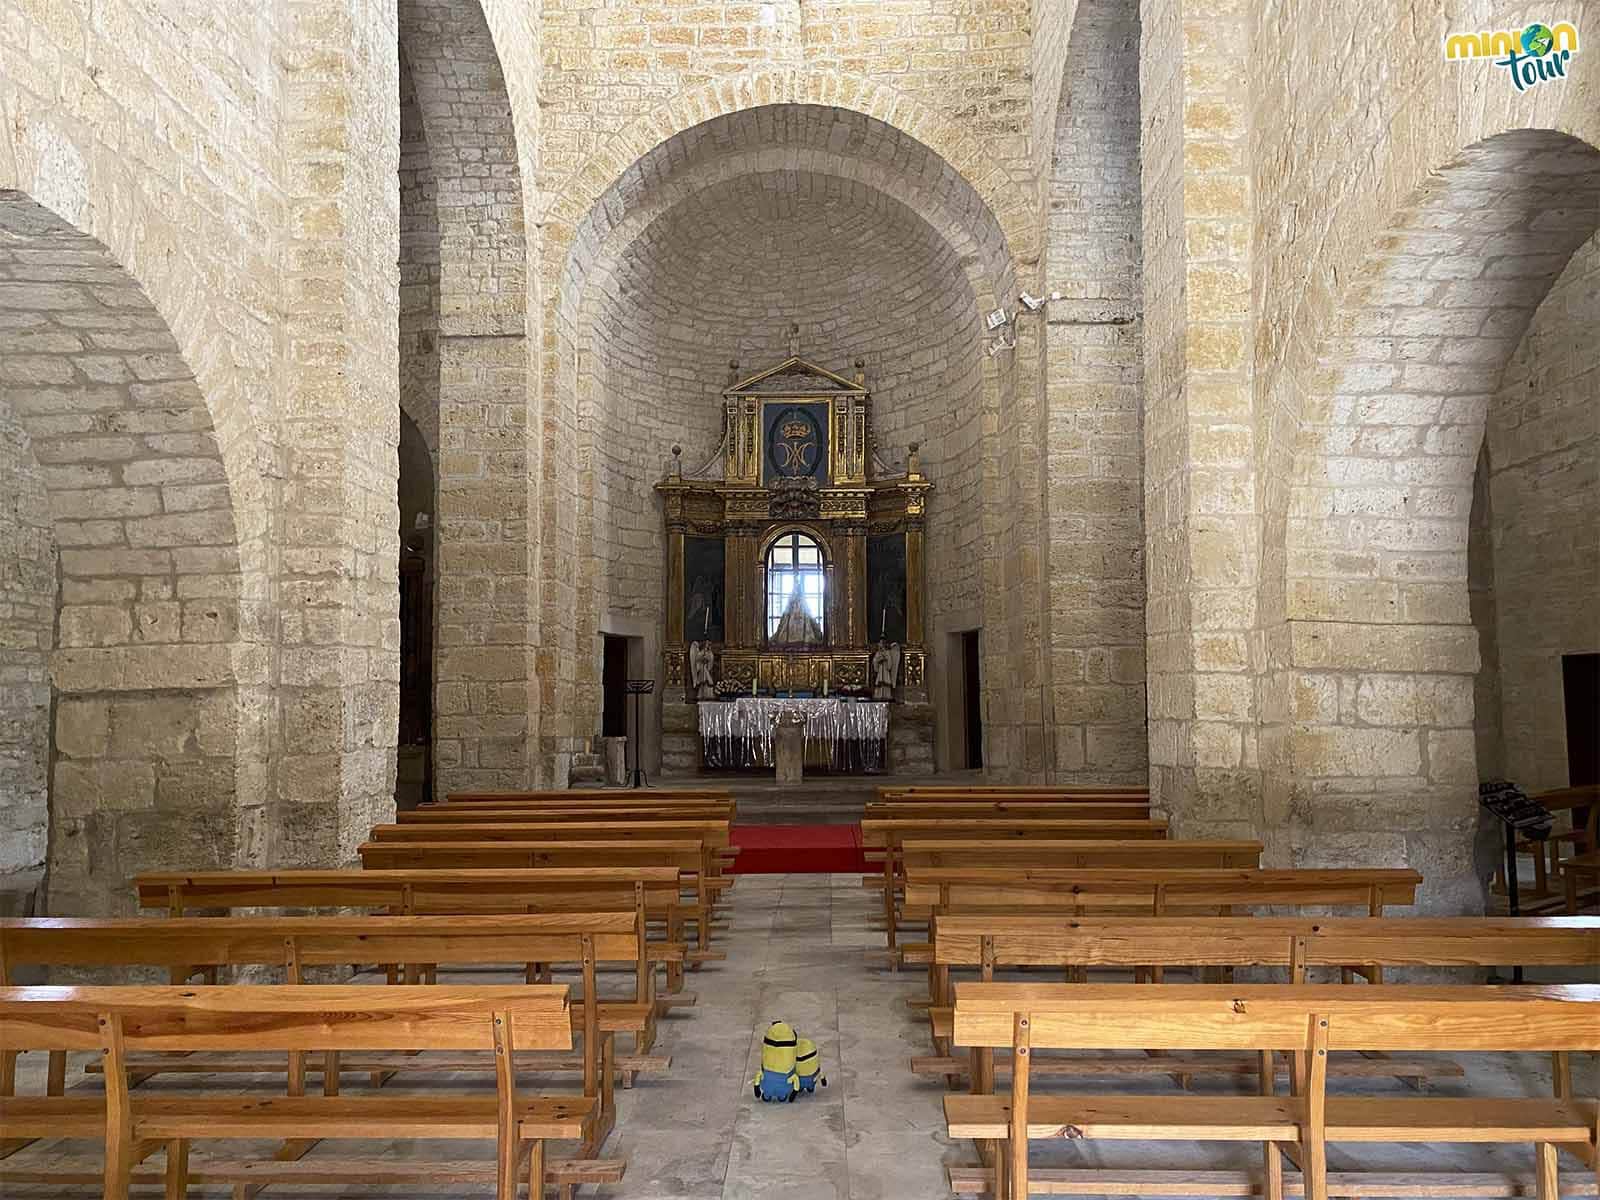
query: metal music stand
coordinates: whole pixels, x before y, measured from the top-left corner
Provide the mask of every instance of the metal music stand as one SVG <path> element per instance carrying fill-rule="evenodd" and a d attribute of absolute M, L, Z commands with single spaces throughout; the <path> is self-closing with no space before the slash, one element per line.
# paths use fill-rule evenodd
<path fill-rule="evenodd" d="M 655 685 L 654 679 L 631 679 L 625 681 L 625 692 L 633 698 L 634 720 L 633 724 L 634 734 L 632 738 L 634 766 L 631 775 L 631 787 L 636 789 L 646 786 L 647 780 L 641 766 L 640 759 L 642 726 L 640 722 L 639 707 L 639 697 L 653 693 Z"/>

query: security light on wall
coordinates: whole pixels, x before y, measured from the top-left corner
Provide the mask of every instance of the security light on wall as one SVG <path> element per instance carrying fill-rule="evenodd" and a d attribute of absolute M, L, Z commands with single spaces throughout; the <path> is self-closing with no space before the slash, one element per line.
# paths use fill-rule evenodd
<path fill-rule="evenodd" d="M 992 311 L 987 315 L 986 324 L 988 331 L 994 331 L 1000 329 L 1009 322 L 1010 316 L 1002 306 Z"/>
<path fill-rule="evenodd" d="M 1053 291 L 1046 297 L 1042 298 L 1034 296 L 1024 290 L 1019 296 L 1019 300 L 1030 313 L 1036 313 L 1042 310 L 1047 303 L 1051 301 L 1059 300 L 1063 297 L 1059 291 Z"/>

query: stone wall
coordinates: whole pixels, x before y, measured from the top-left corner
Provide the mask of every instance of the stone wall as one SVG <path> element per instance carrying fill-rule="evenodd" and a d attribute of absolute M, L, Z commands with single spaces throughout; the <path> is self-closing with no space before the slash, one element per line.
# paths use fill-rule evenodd
<path fill-rule="evenodd" d="M 928 149 L 899 131 L 857 112 L 810 104 L 767 106 L 703 123 L 667 140 L 629 167 L 583 221 L 564 272 L 557 320 L 571 347 L 571 377 L 558 382 L 576 401 L 579 626 L 585 647 L 608 620 L 658 620 L 663 591 L 660 512 L 651 485 L 665 473 L 671 444 L 681 444 L 690 471 L 714 454 L 720 434 L 720 391 L 730 381 L 730 358 L 750 372 L 786 357 L 793 323 L 806 355 L 847 373 L 859 357 L 874 392 L 879 454 L 893 464 L 917 440 L 938 490 L 930 510 L 930 619 L 984 604 L 982 514 L 997 494 L 983 485 L 977 291 L 992 294 L 1002 236 L 992 223 L 972 222 L 975 198 Z M 598 727 L 598 646 L 573 668 L 579 699 L 573 731 L 580 740 Z"/>
<path fill-rule="evenodd" d="M 51 691 L 48 674 L 48 655 L 53 646 L 56 585 L 56 552 L 42 473 L 24 429 L 0 398 L 0 479 L 7 480 L 4 501 L 0 503 L 0 912 L 17 913 L 35 904 L 34 893 L 41 880 L 47 845 Z M 17 313 L 2 311 L 0 327 L 18 320 Z M 0 359 L 0 378 L 10 369 L 7 361 Z"/>
<path fill-rule="evenodd" d="M 1498 394 L 1490 404 L 1486 440 L 1492 515 L 1493 569 L 1503 773 L 1529 791 L 1567 786 L 1567 718 L 1563 707 L 1562 654 L 1600 653 L 1600 424 L 1600 239 L 1592 237 L 1571 259 L 1539 307 L 1503 375 Z"/>
<path fill-rule="evenodd" d="M 1047 307 L 1048 516 L 1052 702 L 1055 731 L 1053 773 L 1061 781 L 1142 785 L 1147 778 L 1142 490 L 1142 298 L 1139 146 L 1138 11 L 1132 0 L 1084 0 L 1075 10 L 1049 178 L 1046 287 L 1063 295 Z"/>

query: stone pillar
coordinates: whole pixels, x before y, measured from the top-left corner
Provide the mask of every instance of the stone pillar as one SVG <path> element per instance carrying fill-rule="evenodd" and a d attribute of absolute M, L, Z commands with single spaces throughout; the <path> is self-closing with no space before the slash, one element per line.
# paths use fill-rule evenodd
<path fill-rule="evenodd" d="M 468 0 L 403 0 L 400 30 L 437 188 L 440 276 L 440 433 L 435 725 L 437 786 L 442 793 L 461 788 L 528 788 L 542 781 L 537 716 L 543 692 L 555 688 L 558 671 L 539 669 L 537 485 L 540 427 L 533 395 L 524 173 L 518 118 L 537 106 L 524 94 L 514 107 L 498 47 L 508 43 L 507 58 L 531 49 L 530 72 L 538 60 L 530 26 L 505 7 Z M 571 582 L 576 555 L 568 551 L 559 578 Z M 561 668 L 571 674 L 572 654 L 564 645 Z M 575 606 L 567 601 L 562 612 L 570 621 Z"/>
<path fill-rule="evenodd" d="M 1248 57 L 1236 53 L 1250 35 L 1246 0 L 1211 2 L 1194 19 L 1207 36 L 1193 37 L 1188 19 L 1195 0 L 1142 0 L 1143 46 L 1161 49 L 1142 53 L 1145 358 L 1145 475 L 1147 611 L 1151 784 L 1154 798 L 1184 836 L 1257 836 L 1261 823 L 1252 650 L 1259 537 L 1256 527 L 1250 300 L 1253 206 L 1248 148 Z"/>
<path fill-rule="evenodd" d="M 398 214 L 397 187 L 399 128 L 395 0 L 287 0 L 284 74 L 288 244 L 285 262 L 278 446 L 281 486 L 276 571 L 280 616 L 277 731 L 267 857 L 275 865 L 348 863 L 373 824 L 392 815 L 398 710 Z"/>

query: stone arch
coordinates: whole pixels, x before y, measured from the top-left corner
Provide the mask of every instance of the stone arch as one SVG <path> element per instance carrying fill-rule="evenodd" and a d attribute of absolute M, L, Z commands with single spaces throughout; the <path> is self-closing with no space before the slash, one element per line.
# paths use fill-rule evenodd
<path fill-rule="evenodd" d="M 929 150 L 975 193 L 1005 235 L 1010 254 L 1018 263 L 1036 261 L 1038 244 L 1027 187 L 989 160 L 982 147 L 952 120 L 893 87 L 847 72 L 761 67 L 737 78 L 716 80 L 682 92 L 655 111 L 638 118 L 616 134 L 565 182 L 546 210 L 546 229 L 554 250 L 562 254 L 573 231 L 632 164 L 646 157 L 651 151 L 699 125 L 746 110 L 781 105 L 819 106 L 851 111 L 890 126 Z"/>
<path fill-rule="evenodd" d="M 440 377 L 440 238 L 437 182 L 407 53 L 403 45 L 399 54 L 401 149 L 400 174 L 400 405 L 433 456 L 438 456 Z"/>
<path fill-rule="evenodd" d="M 48 885 L 52 911 L 98 913 L 128 908 L 127 879 L 139 870 L 231 865 L 259 851 L 264 780 L 265 712 L 264 596 L 243 568 L 237 504 L 212 407 L 171 329 L 144 288 L 105 245 L 19 191 L 0 191 L 0 368 L 11 418 L 25 443 L 50 512 L 49 534 L 59 549 L 59 590 L 48 580 L 54 631 L 50 669 L 56 694 L 49 792 Z"/>
<path fill-rule="evenodd" d="M 428 339 L 422 324 L 437 323 L 435 354 L 411 362 L 422 383 L 437 381 L 438 504 L 435 539 L 438 578 L 434 697 L 435 761 L 440 788 L 518 788 L 537 783 L 537 707 L 531 699 L 536 670 L 532 622 L 538 599 L 537 532 L 533 525 L 538 428 L 530 363 L 536 349 L 528 336 L 530 281 L 525 171 L 531 154 L 523 121 L 536 98 L 511 96 L 501 42 L 517 36 L 517 18 L 506 6 L 470 0 L 401 0 L 398 31 L 414 108 L 406 165 L 420 202 L 411 212 L 413 249 L 438 261 L 413 264 L 412 280 L 437 288 L 436 319 L 431 294 L 413 293 L 417 351 Z M 425 432 L 430 421 L 425 404 L 410 413 Z"/>
<path fill-rule="evenodd" d="M 1137 0 L 1080 0 L 1072 14 L 1046 186 L 1045 291 L 1062 293 L 1045 311 L 1045 385 L 1049 483 L 1046 490 L 1054 773 L 1064 781 L 1142 785 L 1149 775 L 1146 731 L 1143 488 L 1143 323 L 1139 81 L 1126 65 L 1139 59 L 1140 27 Z"/>
<path fill-rule="evenodd" d="M 957 501 L 954 478 L 942 476 L 953 507 L 970 500 L 975 527 L 982 504 L 999 509 L 1004 477 L 999 458 L 976 430 L 1003 407 L 1012 389 L 1010 365 L 981 355 L 979 315 L 1014 296 L 1016 273 L 1007 235 L 976 191 L 931 149 L 899 129 L 851 108 L 779 103 L 725 113 L 685 128 L 626 165 L 578 219 L 563 227 L 567 249 L 551 293 L 548 320 L 558 352 L 547 361 L 546 405 L 569 436 L 580 485 L 558 495 L 571 509 L 547 513 L 546 528 L 574 528 L 573 557 L 584 573 L 573 584 L 572 660 L 577 664 L 563 711 L 576 714 L 571 746 L 578 748 L 589 723 L 588 637 L 628 599 L 609 582 L 620 577 L 642 595 L 663 592 L 659 562 L 589 567 L 615 558 L 617 512 L 638 524 L 620 535 L 641 545 L 655 545 L 660 519 L 650 487 L 664 470 L 669 433 L 632 465 L 609 461 L 624 430 L 598 431 L 619 419 L 608 375 L 616 344 L 641 344 L 640 329 L 622 329 L 646 320 L 645 312 L 683 306 L 684 293 L 703 297 L 718 285 L 708 277 L 651 307 L 638 289 L 696 259 L 719 260 L 720 245 L 709 242 L 703 255 L 684 243 L 684 227 L 710 228 L 743 213 L 725 232 L 735 240 L 779 210 L 800 229 L 812 207 L 831 205 L 844 214 L 830 237 L 861 217 L 894 227 L 910 258 L 938 260 L 942 281 L 924 280 L 884 302 L 886 309 L 931 304 L 951 326 L 949 355 L 972 427 L 969 437 L 953 427 L 932 453 L 959 459 L 972 478 L 972 495 Z M 677 393 L 697 398 L 708 418 L 693 427 L 714 443 L 718 391 L 727 381 L 715 371 L 731 350 L 751 369 L 785 354 L 787 319 L 768 304 L 759 318 L 733 313 L 679 361 L 651 352 L 669 368 Z M 976 533 L 946 575 L 971 577 L 972 605 L 1001 590 L 982 586 L 979 576 L 1005 567 L 982 551 Z M 803 349 L 842 369 L 855 355 L 851 340 L 808 318 Z M 898 458 L 915 436 L 889 427 L 884 456 Z M 723 289 L 742 296 L 738 262 L 718 274 Z M 659 612 L 622 612 L 625 618 L 659 622 Z M 892 394 L 895 382 L 879 373 L 872 386 Z M 855 328 L 856 346 L 873 342 L 870 329 Z M 716 296 L 695 302 L 709 313 L 721 303 Z M 941 468 L 924 449 L 924 465 L 938 477 Z M 715 447 L 689 445 L 691 460 Z M 856 316 L 869 327 L 881 324 L 876 315 Z M 933 547 L 958 544 L 931 538 Z M 879 268 L 863 261 L 870 278 Z"/>
<path fill-rule="evenodd" d="M 1480 881 L 1467 869 L 1476 821 L 1472 685 L 1480 657 L 1468 605 L 1467 554 L 1474 473 L 1491 400 L 1532 316 L 1573 253 L 1600 225 L 1600 151 L 1553 129 L 1498 133 L 1474 144 L 1436 171 L 1390 216 L 1324 327 L 1314 362 L 1277 380 L 1266 498 L 1266 562 L 1261 601 L 1266 634 L 1262 757 L 1275 857 L 1305 863 L 1361 860 L 1415 865 L 1430 877 L 1430 905 L 1460 910 L 1481 904 Z"/>

